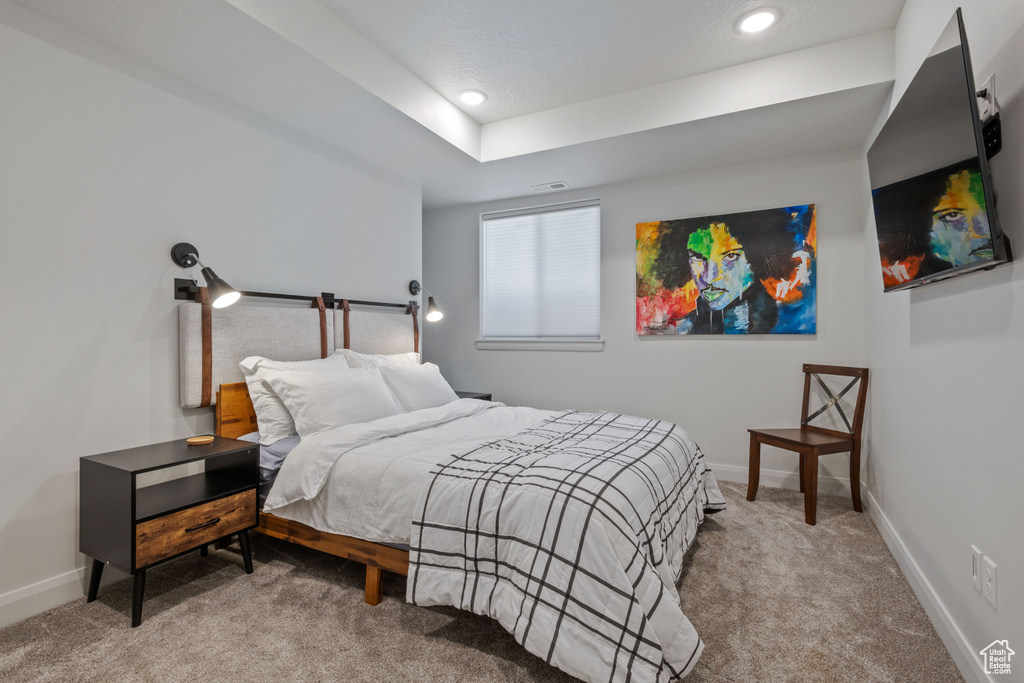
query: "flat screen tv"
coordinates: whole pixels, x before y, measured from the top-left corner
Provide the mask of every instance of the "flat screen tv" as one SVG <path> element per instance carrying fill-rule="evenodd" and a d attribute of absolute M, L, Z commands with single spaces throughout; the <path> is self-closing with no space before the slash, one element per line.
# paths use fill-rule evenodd
<path fill-rule="evenodd" d="M 903 94 L 867 154 L 884 289 L 888 292 L 910 288 L 1007 262 L 1009 247 L 996 222 L 994 200 L 967 41 L 959 8 Z"/>

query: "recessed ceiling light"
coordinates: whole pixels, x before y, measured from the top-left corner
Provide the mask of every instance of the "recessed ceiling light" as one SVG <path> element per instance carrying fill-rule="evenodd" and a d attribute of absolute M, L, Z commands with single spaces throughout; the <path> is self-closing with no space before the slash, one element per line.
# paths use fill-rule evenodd
<path fill-rule="evenodd" d="M 765 30 L 775 24 L 778 20 L 780 16 L 779 10 L 772 8 L 762 8 L 744 15 L 737 25 L 738 30 L 743 33 L 757 33 Z"/>
<path fill-rule="evenodd" d="M 464 104 L 472 106 L 481 104 L 487 99 L 486 95 L 482 92 L 475 90 L 466 90 L 458 93 L 458 99 Z"/>

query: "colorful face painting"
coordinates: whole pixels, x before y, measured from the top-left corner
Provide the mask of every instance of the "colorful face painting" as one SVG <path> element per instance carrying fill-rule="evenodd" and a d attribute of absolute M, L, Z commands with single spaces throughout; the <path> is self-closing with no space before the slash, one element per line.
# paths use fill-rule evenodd
<path fill-rule="evenodd" d="M 793 207 L 705 217 L 642 223 L 636 225 L 636 330 L 638 335 L 701 334 L 813 334 L 816 329 L 816 229 L 814 204 Z"/>
<path fill-rule="evenodd" d="M 886 289 L 953 268 L 993 258 L 993 245 L 980 169 L 976 158 L 873 190 L 873 199 L 884 285 Z"/>

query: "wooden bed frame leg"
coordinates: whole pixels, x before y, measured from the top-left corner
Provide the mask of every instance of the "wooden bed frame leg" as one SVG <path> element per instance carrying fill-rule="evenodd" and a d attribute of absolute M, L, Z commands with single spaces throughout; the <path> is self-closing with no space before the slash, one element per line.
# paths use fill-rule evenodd
<path fill-rule="evenodd" d="M 380 568 L 367 565 L 366 570 L 365 599 L 366 604 L 375 606 L 380 603 L 382 596 L 382 571 Z"/>

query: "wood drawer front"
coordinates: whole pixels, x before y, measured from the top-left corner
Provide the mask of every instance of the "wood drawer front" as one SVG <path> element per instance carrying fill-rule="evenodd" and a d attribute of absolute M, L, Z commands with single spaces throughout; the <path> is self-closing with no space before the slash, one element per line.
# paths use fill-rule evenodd
<path fill-rule="evenodd" d="M 253 526 L 256 522 L 256 490 L 253 489 L 147 521 L 136 525 L 136 540 L 135 568 L 141 568 L 158 561 Z M 211 524 L 206 523 L 219 518 L 218 522 Z"/>

